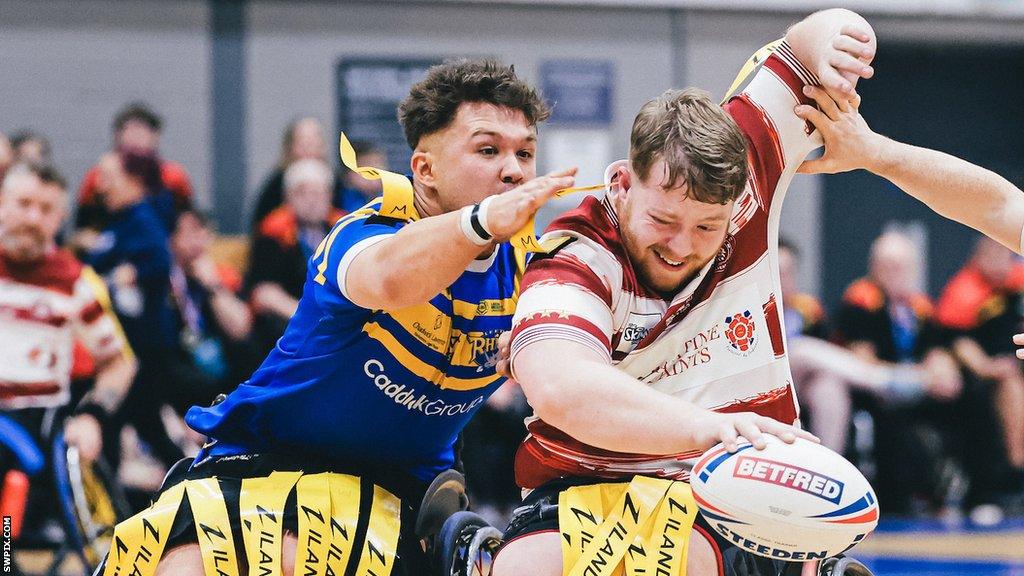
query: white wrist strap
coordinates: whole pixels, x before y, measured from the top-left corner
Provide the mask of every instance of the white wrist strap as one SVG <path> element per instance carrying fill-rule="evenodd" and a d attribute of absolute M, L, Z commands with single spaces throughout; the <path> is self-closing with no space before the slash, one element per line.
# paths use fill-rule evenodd
<path fill-rule="evenodd" d="M 490 243 L 489 239 L 482 236 L 473 228 L 472 220 L 474 209 L 479 214 L 479 209 L 478 205 L 473 205 L 462 208 L 460 218 L 460 227 L 463 233 L 469 241 L 478 246 L 485 246 Z"/>

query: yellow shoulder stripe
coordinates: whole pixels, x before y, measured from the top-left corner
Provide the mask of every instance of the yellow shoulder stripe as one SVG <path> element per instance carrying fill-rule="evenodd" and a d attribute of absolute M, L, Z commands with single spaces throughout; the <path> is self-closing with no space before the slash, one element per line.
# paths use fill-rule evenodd
<path fill-rule="evenodd" d="M 784 39 L 779 39 L 764 46 L 755 52 L 744 64 L 735 78 L 722 101 L 722 104 L 726 103 L 731 98 L 736 95 L 739 89 L 747 83 L 747 82 L 760 67 L 768 57 L 778 46 L 784 42 Z"/>
<path fill-rule="evenodd" d="M 113 308 L 109 292 L 105 283 L 94 270 L 91 266 L 83 266 L 81 273 L 81 277 L 91 288 L 97 300 L 103 309 L 105 315 L 109 318 L 113 325 L 116 334 L 121 342 L 123 353 L 128 359 L 134 359 L 135 355 Z"/>

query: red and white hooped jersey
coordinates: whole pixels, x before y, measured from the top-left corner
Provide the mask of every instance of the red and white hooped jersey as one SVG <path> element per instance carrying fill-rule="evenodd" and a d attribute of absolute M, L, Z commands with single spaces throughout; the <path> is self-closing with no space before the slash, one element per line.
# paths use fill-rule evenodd
<path fill-rule="evenodd" d="M 718 255 L 669 303 L 639 283 L 620 238 L 616 213 L 609 199 L 586 198 L 579 208 L 552 222 L 544 238 L 569 237 L 553 255 L 534 259 L 526 271 L 513 325 L 512 360 L 525 345 L 548 339 L 572 340 L 591 347 L 618 368 L 655 389 L 709 409 L 728 412 L 751 411 L 789 423 L 796 422 L 799 413 L 786 356 L 778 271 L 777 242 L 783 196 L 800 162 L 822 143 L 819 133 L 793 113 L 797 103 L 813 103 L 801 93 L 804 84 L 817 84 L 816 78 L 798 62 L 787 44 L 778 44 L 742 90 L 723 105 L 748 139 L 749 179 L 745 190 L 736 203 L 726 240 Z M 529 433 L 515 459 L 518 485 L 529 489 L 561 476 L 584 476 L 614 479 L 639 474 L 685 479 L 698 453 L 656 456 L 612 452 L 588 446 L 535 417 L 527 420 Z M 607 192 L 614 195 L 615 185 L 606 178 Z M 618 162 L 605 173 L 612 174 Z"/>
<path fill-rule="evenodd" d="M 55 250 L 41 261 L 26 265 L 11 261 L 0 254 L 0 410 L 62 406 L 70 401 L 69 387 L 75 341 L 81 342 L 96 361 L 102 361 L 122 352 L 127 347 L 114 316 L 105 303 L 109 301 L 102 280 L 89 268 L 84 266 L 67 251 Z"/>

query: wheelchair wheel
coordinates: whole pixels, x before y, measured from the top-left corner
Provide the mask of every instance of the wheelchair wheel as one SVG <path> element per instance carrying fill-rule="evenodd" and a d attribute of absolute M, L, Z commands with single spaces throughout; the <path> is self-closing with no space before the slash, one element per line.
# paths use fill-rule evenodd
<path fill-rule="evenodd" d="M 501 533 L 480 516 L 470 511 L 461 511 L 454 514 L 445 521 L 437 537 L 435 549 L 435 565 L 439 567 L 441 576 L 487 576 L 490 572 L 493 555 L 501 543 Z"/>
<path fill-rule="evenodd" d="M 131 515 L 126 499 L 109 467 L 100 459 L 88 465 L 80 459 L 77 448 L 65 445 L 62 434 L 57 433 L 53 442 L 53 466 L 62 520 L 67 538 L 67 545 L 85 564 L 87 574 L 98 565 L 109 549 L 115 524 Z"/>

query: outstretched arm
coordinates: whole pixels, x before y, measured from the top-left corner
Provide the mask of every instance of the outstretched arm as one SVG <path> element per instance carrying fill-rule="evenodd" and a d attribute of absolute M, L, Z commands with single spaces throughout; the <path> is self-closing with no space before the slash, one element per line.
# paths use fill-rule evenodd
<path fill-rule="evenodd" d="M 797 115 L 815 125 L 825 141 L 825 153 L 822 158 L 805 162 L 799 170 L 804 173 L 836 173 L 859 169 L 865 169 L 891 181 L 907 193 L 923 202 L 939 214 L 975 229 L 1018 253 L 1022 252 L 1022 230 L 1024 226 L 1024 192 L 994 172 L 945 153 L 896 141 L 878 134 L 871 129 L 855 107 L 846 102 L 837 103 L 820 89 L 808 87 L 805 93 L 816 101 L 820 110 L 805 105 L 797 106 Z"/>
<path fill-rule="evenodd" d="M 676 454 L 706 449 L 722 441 L 730 451 L 736 450 L 741 436 L 760 449 L 765 446 L 764 433 L 772 434 L 790 443 L 798 436 L 811 440 L 818 440 L 808 432 L 754 413 L 719 413 L 704 409 L 686 401 L 655 390 L 611 365 L 588 347 L 568 340 L 551 339 L 526 345 L 514 358 L 514 373 L 537 416 L 578 440 L 601 449 L 640 454 Z"/>

